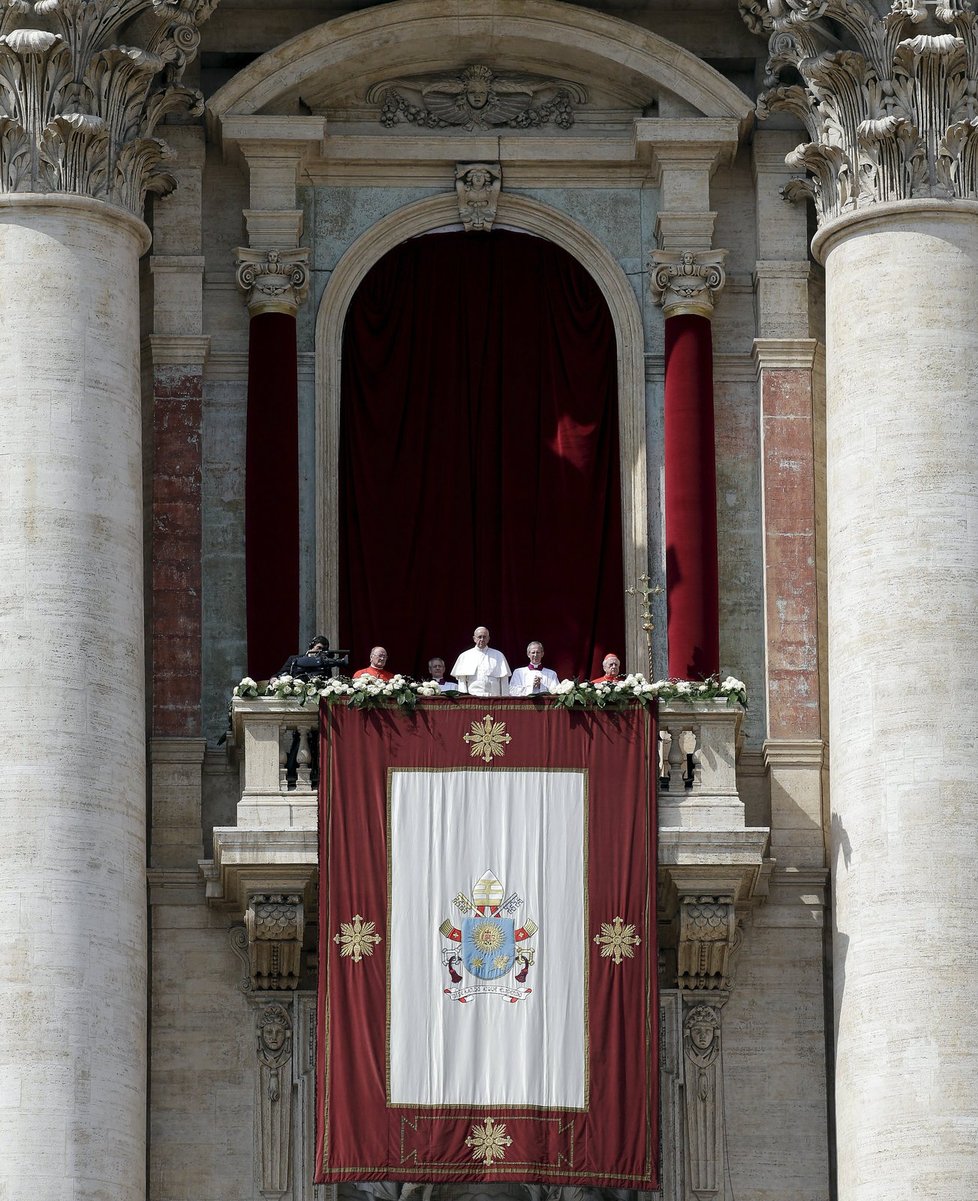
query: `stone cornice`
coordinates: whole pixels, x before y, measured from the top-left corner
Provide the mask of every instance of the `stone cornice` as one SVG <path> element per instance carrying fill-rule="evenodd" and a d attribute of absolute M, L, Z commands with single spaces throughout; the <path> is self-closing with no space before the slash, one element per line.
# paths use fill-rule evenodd
<path fill-rule="evenodd" d="M 152 135 L 161 118 L 173 111 L 201 113 L 202 96 L 180 85 L 185 67 L 197 54 L 200 40 L 198 25 L 210 15 L 218 0 L 20 0 L 5 5 L 0 14 L 0 190 L 6 193 L 61 193 L 89 195 L 141 217 L 146 191 L 167 194 L 176 183 L 161 165 L 169 153 L 164 142 Z"/>
<path fill-rule="evenodd" d="M 309 271 L 308 266 L 310 251 L 306 248 L 296 248 L 285 250 L 255 250 L 241 246 L 236 253 L 236 282 L 245 294 L 246 303 L 252 317 L 263 313 L 278 312 L 294 316 L 307 296 L 309 288 Z"/>
<path fill-rule="evenodd" d="M 649 258 L 650 287 L 653 298 L 662 307 L 666 317 L 688 314 L 712 317 L 715 302 L 726 280 L 723 264 L 727 250 L 695 251 L 654 250 Z"/>
<path fill-rule="evenodd" d="M 820 344 L 817 340 L 808 338 L 758 338 L 754 340 L 752 353 L 758 376 L 762 370 L 788 369 L 793 370 L 812 370 L 816 361 Z"/>
<path fill-rule="evenodd" d="M 770 767 L 806 769 L 821 768 L 827 764 L 827 747 L 822 739 L 803 740 L 799 739 L 770 739 L 765 741 L 763 748 L 765 766 Z"/>
<path fill-rule="evenodd" d="M 186 365 L 202 367 L 207 359 L 211 342 L 210 335 L 154 335 L 149 336 L 145 341 L 148 345 L 154 367 Z"/>
<path fill-rule="evenodd" d="M 752 30 L 769 36 L 768 90 L 759 100 L 758 115 L 786 110 L 804 123 L 811 141 L 797 147 L 785 160 L 790 167 L 807 171 L 808 179 L 791 181 L 784 190 L 789 199 L 812 197 L 821 223 L 867 207 L 898 200 L 931 199 L 948 201 L 978 198 L 978 17 L 975 0 L 898 0 L 891 4 L 882 0 L 766 0 L 739 0 L 742 14 Z"/>

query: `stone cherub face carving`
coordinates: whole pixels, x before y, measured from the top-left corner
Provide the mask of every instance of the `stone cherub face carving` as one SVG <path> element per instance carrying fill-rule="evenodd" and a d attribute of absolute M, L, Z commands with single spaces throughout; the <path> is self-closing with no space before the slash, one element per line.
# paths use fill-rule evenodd
<path fill-rule="evenodd" d="M 720 1043 L 720 1031 L 719 1018 L 715 1009 L 709 1006 L 699 1005 L 690 1010 L 684 1021 L 684 1046 L 686 1057 L 701 1068 L 711 1065 L 719 1055 Z"/>
<path fill-rule="evenodd" d="M 258 1019 L 257 1028 L 258 1055 L 263 1062 L 270 1066 L 280 1066 L 290 1053 L 291 1033 L 291 1022 L 284 1008 L 279 1005 L 271 1005 L 264 1008 Z"/>
<path fill-rule="evenodd" d="M 270 1022 L 263 1026 L 261 1033 L 263 1042 L 266 1048 L 274 1052 L 279 1051 L 284 1044 L 287 1036 L 284 1026 L 278 1022 Z"/>
<path fill-rule="evenodd" d="M 465 100 L 471 109 L 478 110 L 484 109 L 489 101 L 491 72 L 486 68 L 476 66 L 466 70 L 461 77 L 464 88 Z"/>

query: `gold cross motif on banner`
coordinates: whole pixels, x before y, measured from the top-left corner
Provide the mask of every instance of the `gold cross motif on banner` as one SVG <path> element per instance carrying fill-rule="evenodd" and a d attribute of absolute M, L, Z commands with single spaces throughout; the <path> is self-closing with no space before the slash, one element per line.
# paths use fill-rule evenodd
<path fill-rule="evenodd" d="M 470 756 L 481 757 L 486 764 L 490 763 L 494 756 L 505 754 L 505 745 L 512 740 L 510 735 L 505 732 L 506 727 L 505 722 L 494 722 L 490 715 L 486 714 L 482 720 L 471 723 L 471 732 L 463 736 L 464 741 L 470 744 Z"/>

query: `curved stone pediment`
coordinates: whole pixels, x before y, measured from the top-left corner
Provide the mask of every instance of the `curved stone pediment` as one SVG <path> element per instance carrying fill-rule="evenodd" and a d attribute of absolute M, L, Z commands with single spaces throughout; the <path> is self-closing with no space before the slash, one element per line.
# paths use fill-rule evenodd
<path fill-rule="evenodd" d="M 379 119 L 380 106 L 369 99 L 372 89 L 393 78 L 438 77 L 484 63 L 503 77 L 545 77 L 566 82 L 597 111 L 625 110 L 632 116 L 648 111 L 665 94 L 677 99 L 693 115 L 733 118 L 745 125 L 754 110 L 749 98 L 705 62 L 672 42 L 621 20 L 552 0 L 401 0 L 331 20 L 286 42 L 249 65 L 209 99 L 208 111 L 213 120 L 235 115 L 309 113 Z"/>

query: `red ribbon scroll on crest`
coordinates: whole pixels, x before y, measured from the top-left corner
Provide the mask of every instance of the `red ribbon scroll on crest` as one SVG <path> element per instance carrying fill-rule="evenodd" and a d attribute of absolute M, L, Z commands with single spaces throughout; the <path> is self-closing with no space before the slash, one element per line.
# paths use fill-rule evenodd
<path fill-rule="evenodd" d="M 382 1180 L 425 1182 L 511 1181 L 652 1190 L 658 1187 L 659 1120 L 654 716 L 639 705 L 618 711 L 569 712 L 547 701 L 434 699 L 411 711 L 323 706 L 321 717 L 319 980 L 317 1039 L 317 1181 Z"/>

